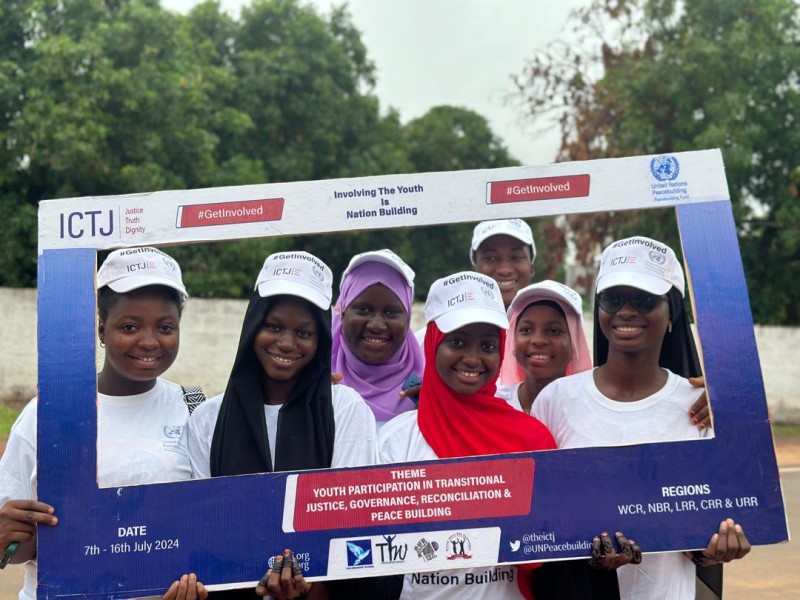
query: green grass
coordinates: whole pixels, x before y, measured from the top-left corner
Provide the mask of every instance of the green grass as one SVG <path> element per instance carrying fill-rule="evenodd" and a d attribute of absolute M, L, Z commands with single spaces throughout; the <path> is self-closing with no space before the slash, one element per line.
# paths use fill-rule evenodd
<path fill-rule="evenodd" d="M 0 403 L 0 438 L 7 438 L 11 427 L 15 421 L 19 413 L 18 409 L 9 407 L 4 404 Z"/>
<path fill-rule="evenodd" d="M 781 438 L 800 437 L 800 425 L 796 424 L 774 423 L 773 422 L 772 427 L 776 438 Z"/>

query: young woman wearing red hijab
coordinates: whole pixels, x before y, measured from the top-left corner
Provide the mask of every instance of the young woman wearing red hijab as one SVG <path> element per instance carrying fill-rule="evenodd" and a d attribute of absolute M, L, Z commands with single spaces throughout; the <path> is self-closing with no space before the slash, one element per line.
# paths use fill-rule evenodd
<path fill-rule="evenodd" d="M 495 395 L 508 323 L 502 298 L 496 282 L 487 276 L 472 272 L 463 272 L 438 280 L 432 285 L 425 308 L 427 327 L 424 344 L 426 362 L 418 410 L 402 414 L 385 425 L 379 436 L 378 449 L 380 463 L 389 463 L 555 449 L 554 438 L 541 422 L 514 408 Z M 401 598 L 450 599 L 491 598 L 501 600 L 534 598 L 535 577 L 531 577 L 533 565 L 500 566 L 442 571 L 438 573 L 405 575 Z M 556 595 L 536 594 L 538 600 Z"/>

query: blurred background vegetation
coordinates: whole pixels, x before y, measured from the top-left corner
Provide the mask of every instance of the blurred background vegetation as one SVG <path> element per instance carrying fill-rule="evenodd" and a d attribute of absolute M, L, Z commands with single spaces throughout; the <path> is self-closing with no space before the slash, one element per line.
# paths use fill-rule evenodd
<path fill-rule="evenodd" d="M 298 0 L 254 0 L 235 20 L 211 0 L 180 16 L 161 7 L 159 0 L 4 0 L 0 5 L 0 156 L 0 286 L 32 287 L 36 284 L 37 202 L 46 199 L 385 174 L 500 167 L 518 164 L 479 113 L 458 107 L 439 105 L 420 118 L 402 124 L 395 110 L 381 106 L 374 92 L 376 68 L 345 6 L 324 15 Z M 800 208 L 797 198 L 800 181 L 800 76 L 800 21 L 797 0 L 587 0 L 587 6 L 570 17 L 574 42 L 532 49 L 532 59 L 514 77 L 520 109 L 533 121 L 555 121 L 563 134 L 559 162 L 719 147 L 723 152 L 756 323 L 796 324 L 800 321 Z M 417 270 L 420 298 L 435 277 L 469 267 L 468 250 L 472 225 L 257 240 L 188 246 L 169 250 L 180 260 L 190 292 L 197 297 L 247 297 L 264 256 L 279 249 L 304 249 L 317 253 L 339 274 L 355 252 L 390 246 Z M 566 247 L 572 248 L 582 277 L 568 282 L 583 292 L 589 290 L 598 249 L 614 237 L 646 233 L 678 247 L 677 232 L 661 210 L 633 214 L 572 216 L 533 223 L 539 252 L 537 278 L 563 278 Z"/>

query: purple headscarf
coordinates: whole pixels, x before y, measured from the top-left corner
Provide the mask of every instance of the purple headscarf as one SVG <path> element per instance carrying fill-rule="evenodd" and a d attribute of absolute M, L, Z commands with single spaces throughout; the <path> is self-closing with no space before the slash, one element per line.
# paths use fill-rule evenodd
<path fill-rule="evenodd" d="M 390 290 L 402 304 L 410 320 L 413 290 L 402 275 L 392 267 L 378 262 L 366 262 L 353 269 L 342 282 L 340 295 L 334 310 L 332 325 L 333 344 L 332 349 L 332 372 L 343 375 L 342 383 L 355 389 L 365 400 L 372 410 L 378 422 L 384 422 L 404 412 L 415 409 L 415 405 L 410 399 L 399 396 L 403 383 L 411 373 L 422 374 L 424 363 L 422 351 L 409 326 L 404 343 L 394 355 L 382 364 L 368 364 L 358 359 L 347 345 L 342 332 L 342 313 L 364 290 L 375 284 L 381 284 Z"/>

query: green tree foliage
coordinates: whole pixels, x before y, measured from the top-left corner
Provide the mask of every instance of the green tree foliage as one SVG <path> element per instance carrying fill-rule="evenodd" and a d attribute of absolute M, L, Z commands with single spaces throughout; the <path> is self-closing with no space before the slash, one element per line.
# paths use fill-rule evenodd
<path fill-rule="evenodd" d="M 439 106 L 431 109 L 424 115 L 385 135 L 392 140 L 395 148 L 401 148 L 407 162 L 402 172 L 426 172 L 489 168 L 519 165 L 518 161 L 511 157 L 502 142 L 492 131 L 486 119 L 477 113 L 468 109 L 446 106 Z M 325 258 L 336 273 L 342 273 L 353 254 L 380 248 L 390 248 L 399 254 L 414 267 L 416 275 L 415 284 L 417 299 L 424 300 L 431 283 L 436 279 L 452 272 L 471 269 L 469 253 L 473 224 L 464 224 L 421 228 L 406 228 L 314 239 L 305 247 Z M 395 140 L 396 131 L 401 135 Z"/>
<path fill-rule="evenodd" d="M 501 140 L 494 135 L 486 119 L 474 111 L 464 108 L 438 105 L 405 126 L 404 131 L 409 157 L 416 171 L 424 172 L 490 168 L 519 165 L 518 161 L 511 157 Z M 417 296 L 423 300 L 431 283 L 438 278 L 453 272 L 470 269 L 469 252 L 474 224 L 460 224 L 411 230 L 408 235 L 409 251 L 415 251 L 413 265 L 417 275 Z M 437 240 L 437 244 L 431 244 L 431 240 Z"/>
<path fill-rule="evenodd" d="M 722 149 L 756 322 L 800 324 L 800 209 L 797 200 L 800 165 L 800 130 L 796 121 L 800 111 L 800 14 L 796 0 L 596 0 L 591 6 L 572 15 L 576 44 L 564 44 L 537 54 L 516 82 L 533 116 L 556 119 L 562 131 L 561 161 L 660 153 L 718 147 Z M 677 245 L 674 230 L 661 211 L 595 221 L 582 217 L 570 218 L 570 225 L 578 234 L 587 260 L 609 236 L 645 232 Z"/>
<path fill-rule="evenodd" d="M 326 17 L 299 0 L 253 0 L 235 20 L 222 11 L 218 0 L 207 0 L 183 16 L 163 9 L 157 0 L 19 0 L 0 4 L 0 129 L 5 143 L 0 148 L 0 216 L 6 234 L 0 242 L 0 286 L 32 286 L 36 280 L 36 205 L 46 199 L 425 171 L 491 167 L 516 164 L 481 116 L 464 109 L 440 107 L 403 127 L 395 110 L 382 110 L 373 92 L 375 68 L 345 8 L 335 8 Z M 388 246 L 422 269 L 422 282 L 467 265 L 468 234 L 465 227 L 445 229 L 437 237 L 443 250 L 430 253 L 430 237 L 405 229 L 320 236 L 288 237 L 186 246 L 171 250 L 180 261 L 193 296 L 241 297 L 251 294 L 252 279 L 268 252 L 302 248 L 317 253 L 340 273 L 354 253 Z"/>

